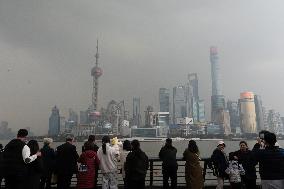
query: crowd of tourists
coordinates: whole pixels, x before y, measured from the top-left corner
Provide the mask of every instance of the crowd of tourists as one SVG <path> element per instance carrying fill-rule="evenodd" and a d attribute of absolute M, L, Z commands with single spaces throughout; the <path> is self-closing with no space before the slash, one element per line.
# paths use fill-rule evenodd
<path fill-rule="evenodd" d="M 36 140 L 28 140 L 28 131 L 24 129 L 20 129 L 17 134 L 17 138 L 12 140 L 4 147 L 0 144 L 0 182 L 5 179 L 5 188 L 10 189 L 49 189 L 52 185 L 56 183 L 58 189 L 65 189 L 70 188 L 72 177 L 76 173 L 78 189 L 90 189 L 97 188 L 98 174 L 99 168 L 102 175 L 101 185 L 102 189 L 118 189 L 118 171 L 122 174 L 125 189 L 145 189 L 145 179 L 149 165 L 149 161 L 147 155 L 141 150 L 139 140 L 126 140 L 122 143 L 118 142 L 117 138 L 110 139 L 108 135 L 103 137 L 101 147 L 97 146 L 94 135 L 90 135 L 88 139 L 82 147 L 82 152 L 80 156 L 77 152 L 73 137 L 67 137 L 66 142 L 55 149 L 51 147 L 53 140 L 50 138 L 43 138 L 44 147 L 40 148 Z M 278 146 L 275 134 L 267 131 L 261 131 L 258 139 L 252 150 L 249 149 L 246 141 L 241 141 L 239 144 L 240 149 L 236 151 L 226 154 L 225 149 L 226 145 L 223 141 L 219 141 L 208 163 L 214 174 L 217 178 L 217 189 L 222 189 L 224 185 L 224 180 L 228 179 L 232 189 L 256 189 L 256 165 L 259 164 L 259 171 L 262 189 L 284 189 L 284 150 Z M 202 189 L 204 186 L 204 178 L 203 169 L 200 163 L 200 153 L 197 144 L 194 140 L 190 140 L 187 147 L 183 153 L 183 159 L 185 162 L 185 174 L 186 188 L 191 189 Z M 158 155 L 162 162 L 163 188 L 177 189 L 177 172 L 178 168 L 177 157 L 177 149 L 173 146 L 172 141 L 169 137 L 158 153 Z"/>

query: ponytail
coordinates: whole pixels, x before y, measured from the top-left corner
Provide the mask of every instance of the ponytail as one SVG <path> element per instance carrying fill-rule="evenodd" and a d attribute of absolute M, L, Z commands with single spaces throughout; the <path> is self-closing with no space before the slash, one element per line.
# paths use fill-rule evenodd
<path fill-rule="evenodd" d="M 102 144 L 103 154 L 106 154 L 106 143 L 110 143 L 110 138 L 108 136 L 104 136 L 102 139 Z"/>
<path fill-rule="evenodd" d="M 103 143 L 102 146 L 103 154 L 106 154 L 106 143 Z"/>

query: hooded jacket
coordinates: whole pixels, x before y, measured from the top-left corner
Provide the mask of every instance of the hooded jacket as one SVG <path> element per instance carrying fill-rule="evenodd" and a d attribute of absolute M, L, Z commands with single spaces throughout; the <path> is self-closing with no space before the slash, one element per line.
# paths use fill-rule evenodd
<path fill-rule="evenodd" d="M 79 156 L 78 162 L 87 167 L 87 169 L 85 172 L 81 172 L 79 171 L 77 175 L 77 188 L 93 188 L 95 183 L 94 182 L 95 174 L 95 170 L 98 169 L 99 161 L 99 160 L 96 154 L 97 153 L 92 150 L 88 150 L 84 152 L 83 152 L 80 157 Z"/>

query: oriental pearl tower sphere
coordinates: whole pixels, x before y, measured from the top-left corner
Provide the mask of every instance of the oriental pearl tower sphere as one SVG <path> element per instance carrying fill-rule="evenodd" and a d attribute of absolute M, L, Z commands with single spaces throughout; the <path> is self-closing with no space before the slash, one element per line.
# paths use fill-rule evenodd
<path fill-rule="evenodd" d="M 92 68 L 91 73 L 91 74 L 93 78 L 93 85 L 92 102 L 92 113 L 99 113 L 95 111 L 97 111 L 98 99 L 98 80 L 99 78 L 102 74 L 103 73 L 101 68 L 98 65 L 98 60 L 99 56 L 98 49 L 98 40 L 97 42 L 97 51 L 95 56 L 96 60 L 96 63 L 94 67 Z"/>

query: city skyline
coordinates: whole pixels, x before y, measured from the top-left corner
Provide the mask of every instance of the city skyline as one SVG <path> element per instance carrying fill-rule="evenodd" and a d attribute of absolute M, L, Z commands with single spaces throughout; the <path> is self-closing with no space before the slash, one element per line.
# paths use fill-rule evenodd
<path fill-rule="evenodd" d="M 199 81 L 199 98 L 205 100 L 207 120 L 210 110 L 211 85 L 209 51 L 209 46 L 214 45 L 218 47 L 220 70 L 222 77 L 222 94 L 228 99 L 236 101 L 242 91 L 252 91 L 262 97 L 263 105 L 269 109 L 274 109 L 283 114 L 284 108 L 281 101 L 284 91 L 279 87 L 284 76 L 281 72 L 284 67 L 281 41 L 284 28 L 281 19 L 284 15 L 282 9 L 284 2 L 246 1 L 231 2 L 223 1 L 218 2 L 206 1 L 201 2 L 185 1 L 178 2 L 164 1 L 150 2 L 114 1 L 102 2 L 104 1 L 90 2 L 64 1 L 60 2 L 27 0 L 18 2 L 14 1 L 1 1 L 0 12 L 0 59 L 1 63 L 0 80 L 0 120 L 6 120 L 14 131 L 21 127 L 30 127 L 37 134 L 45 134 L 48 130 L 48 119 L 51 109 L 55 104 L 60 110 L 60 114 L 66 116 L 70 107 L 75 111 L 86 110 L 91 103 L 92 87 L 92 79 L 90 72 L 95 63 L 96 39 L 100 41 L 100 61 L 104 74 L 100 79 L 98 108 L 105 107 L 110 100 L 125 100 L 126 106 L 131 111 L 132 97 L 141 96 L 141 112 L 149 105 L 153 106 L 156 111 L 159 107 L 158 89 L 162 87 L 171 89 L 180 84 L 185 84 L 189 73 L 197 73 Z"/>

